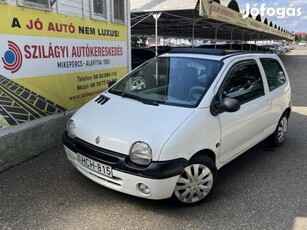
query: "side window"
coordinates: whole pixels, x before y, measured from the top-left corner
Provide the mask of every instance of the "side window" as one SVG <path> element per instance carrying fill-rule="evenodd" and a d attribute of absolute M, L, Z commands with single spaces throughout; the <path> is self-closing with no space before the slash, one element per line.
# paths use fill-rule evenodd
<path fill-rule="evenodd" d="M 278 61 L 274 59 L 260 59 L 261 62 L 265 72 L 269 87 L 269 90 L 272 91 L 285 83 L 286 81 L 285 73 L 284 72 Z"/>
<path fill-rule="evenodd" d="M 48 0 L 18 0 L 18 4 L 22 6 L 33 8 L 36 8 L 49 10 L 50 8 L 50 1 Z"/>
<path fill-rule="evenodd" d="M 92 9 L 93 7 L 92 12 L 93 12 L 92 17 L 96 19 L 106 19 L 107 17 L 107 9 L 106 0 L 91 0 L 93 1 L 92 4 Z"/>
<path fill-rule="evenodd" d="M 222 94 L 222 98 L 230 97 L 238 100 L 242 104 L 248 102 L 264 95 L 264 90 L 263 83 L 260 71 L 257 64 L 254 60 L 248 60 L 250 61 L 245 61 L 237 63 L 232 67 L 227 75 L 220 91 Z"/>
<path fill-rule="evenodd" d="M 124 22 L 125 18 L 125 1 L 121 0 L 114 0 L 113 4 L 114 20 L 117 21 Z"/>

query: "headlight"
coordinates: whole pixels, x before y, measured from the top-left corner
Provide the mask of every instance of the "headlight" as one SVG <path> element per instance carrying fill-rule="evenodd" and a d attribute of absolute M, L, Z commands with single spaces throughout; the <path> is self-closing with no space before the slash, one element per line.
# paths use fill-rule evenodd
<path fill-rule="evenodd" d="M 152 151 L 149 145 L 143 142 L 137 142 L 132 145 L 129 156 L 131 161 L 132 162 L 136 164 L 146 166 L 150 164 L 152 159 Z"/>
<path fill-rule="evenodd" d="M 76 126 L 73 120 L 71 119 L 70 119 L 67 124 L 66 129 L 68 133 L 68 136 L 72 139 L 74 139 L 76 136 Z"/>

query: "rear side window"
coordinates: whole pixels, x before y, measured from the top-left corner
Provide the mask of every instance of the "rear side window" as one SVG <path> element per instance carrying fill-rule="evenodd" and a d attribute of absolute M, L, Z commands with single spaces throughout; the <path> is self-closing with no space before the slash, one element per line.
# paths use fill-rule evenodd
<path fill-rule="evenodd" d="M 222 95 L 222 98 L 230 97 L 238 100 L 242 104 L 251 101 L 264 95 L 264 90 L 263 83 L 260 71 L 257 64 L 254 60 L 250 60 L 237 63 L 232 67 L 226 77 L 226 79 L 222 85 L 221 91 Z"/>
<path fill-rule="evenodd" d="M 268 83 L 269 87 L 269 90 L 272 91 L 274 90 L 285 83 L 286 81 L 285 73 L 284 72 L 278 61 L 274 59 L 262 59 L 264 58 L 260 59 L 260 60 L 264 69 Z"/>

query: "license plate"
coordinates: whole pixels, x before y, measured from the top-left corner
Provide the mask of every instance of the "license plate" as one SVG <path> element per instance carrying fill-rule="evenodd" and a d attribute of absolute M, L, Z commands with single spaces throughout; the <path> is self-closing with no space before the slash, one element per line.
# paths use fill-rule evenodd
<path fill-rule="evenodd" d="M 112 168 L 109 166 L 96 161 L 86 157 L 80 154 L 78 154 L 77 157 L 79 163 L 88 168 L 94 171 L 106 176 L 110 177 L 114 176 L 112 174 Z"/>

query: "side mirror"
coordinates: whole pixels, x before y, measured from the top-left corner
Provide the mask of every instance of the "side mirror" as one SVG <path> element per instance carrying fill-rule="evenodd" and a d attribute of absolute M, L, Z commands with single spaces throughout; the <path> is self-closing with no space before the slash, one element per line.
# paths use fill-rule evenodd
<path fill-rule="evenodd" d="M 113 80 L 108 83 L 108 88 L 112 87 L 117 81 L 115 80 Z"/>
<path fill-rule="evenodd" d="M 235 112 L 239 110 L 240 108 L 240 104 L 238 100 L 231 98 L 223 98 L 221 102 L 216 99 L 216 97 L 214 97 L 211 103 L 210 107 L 210 111 L 213 116 L 216 116 L 221 113 L 226 112 Z"/>

